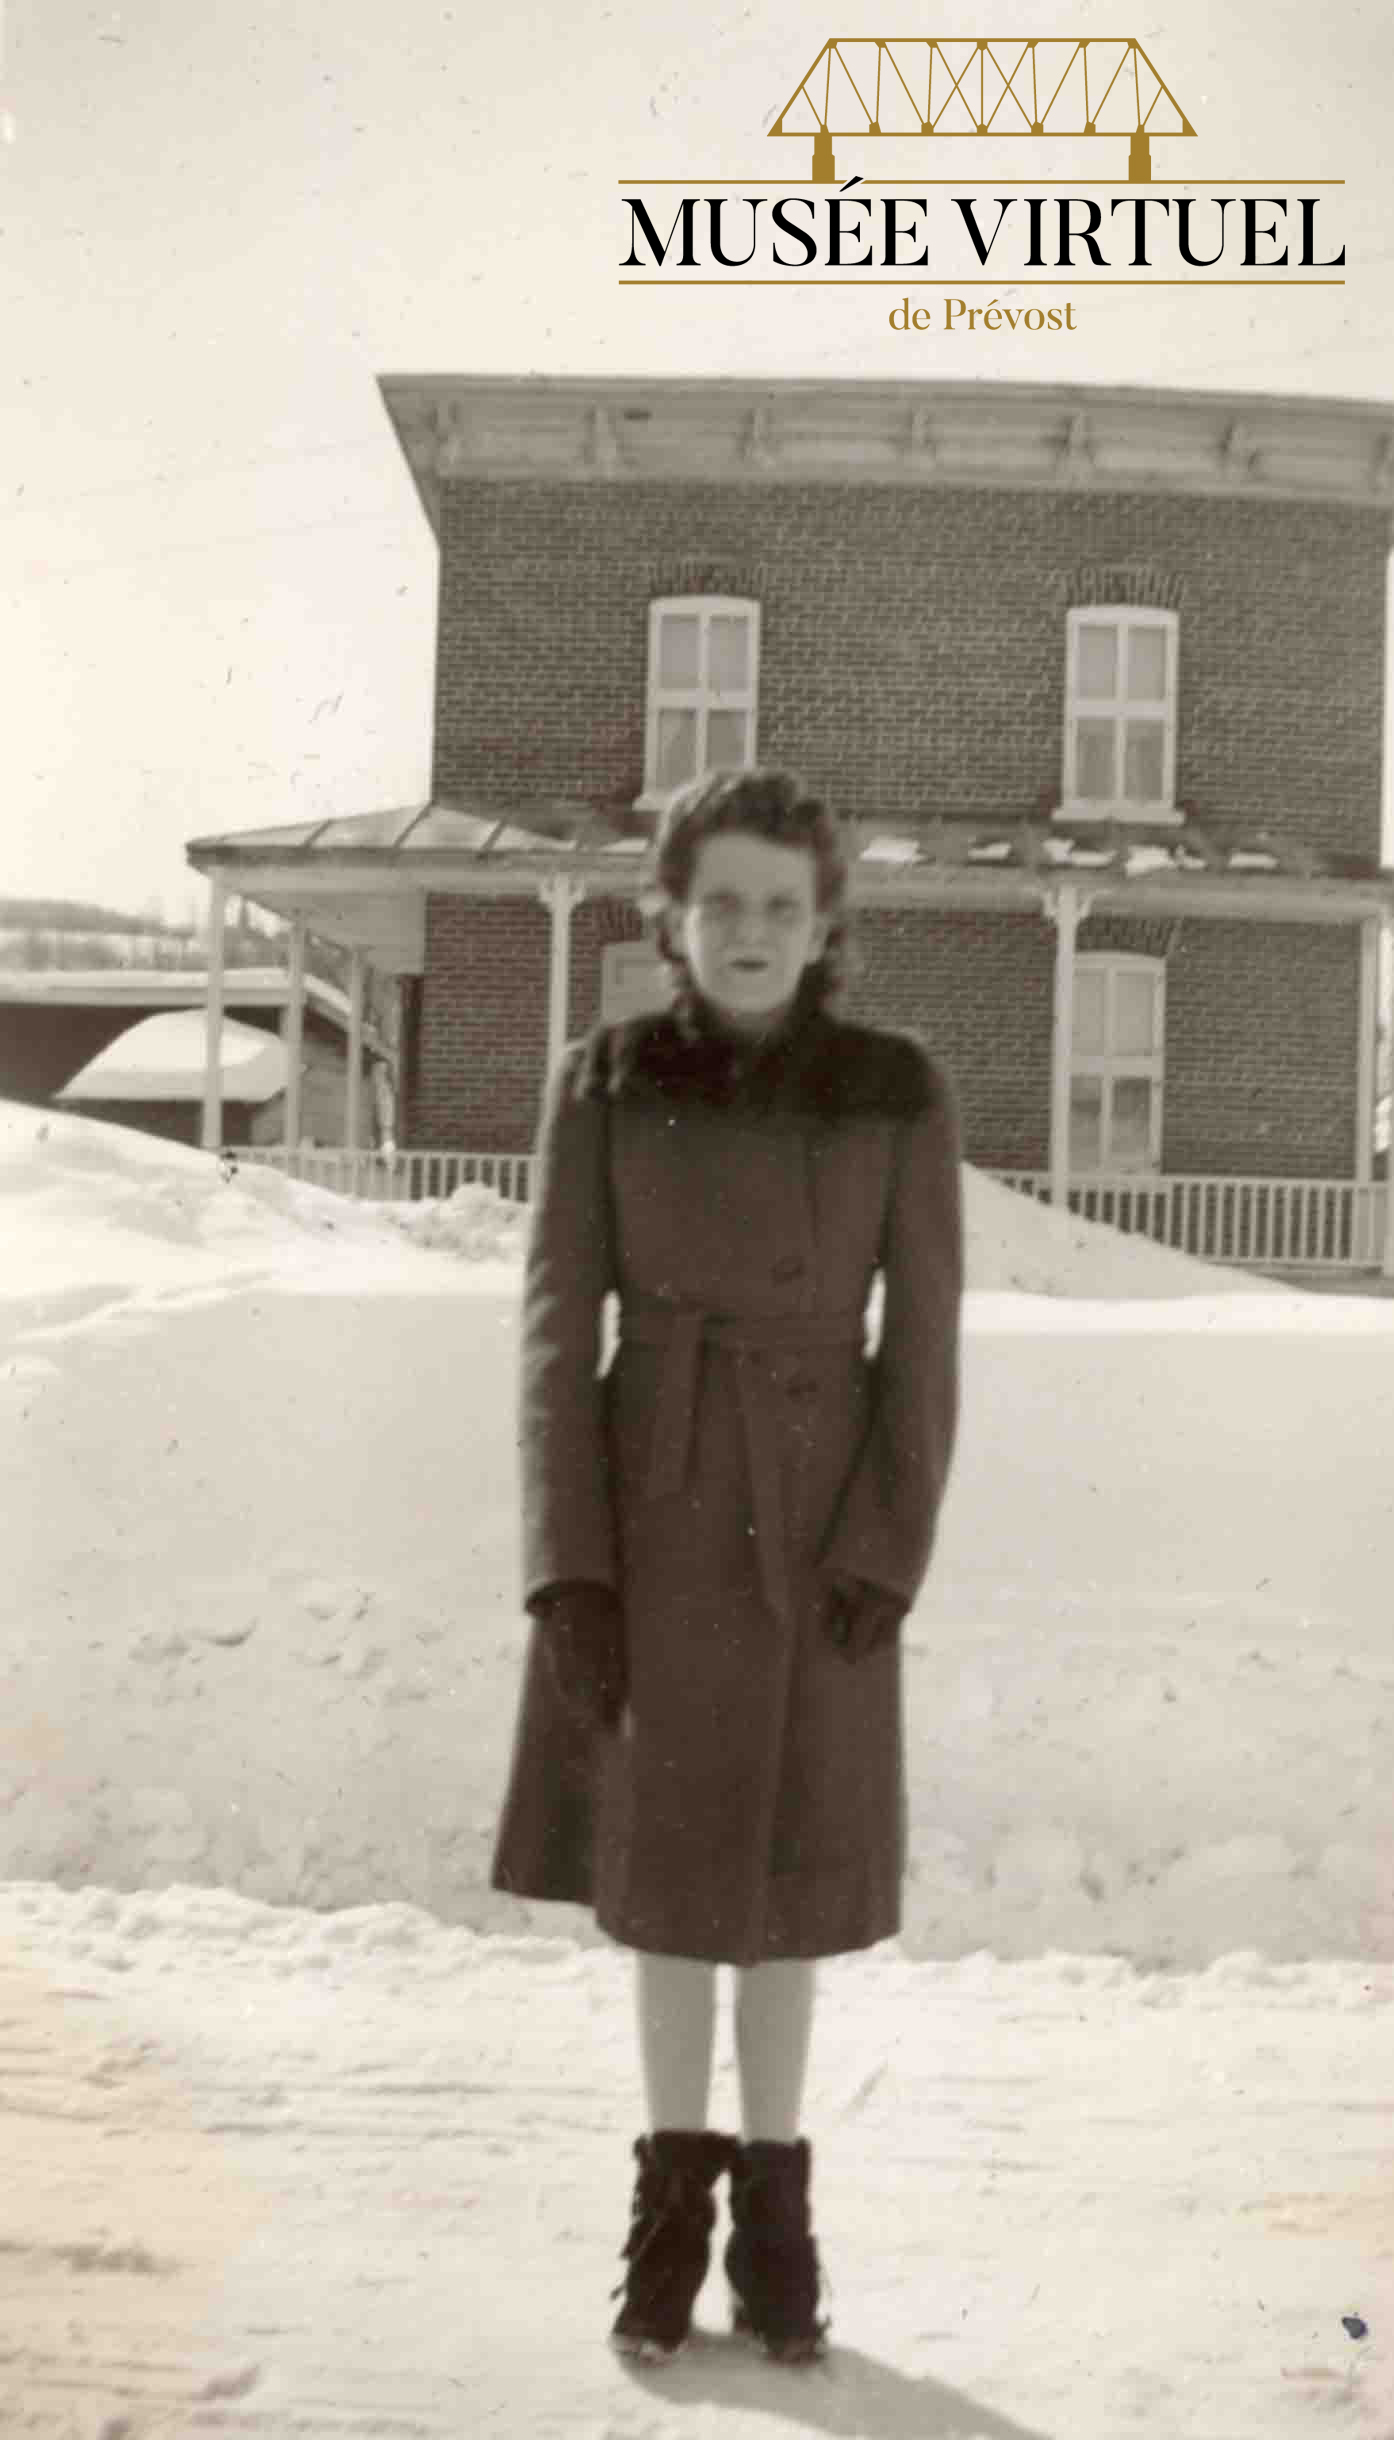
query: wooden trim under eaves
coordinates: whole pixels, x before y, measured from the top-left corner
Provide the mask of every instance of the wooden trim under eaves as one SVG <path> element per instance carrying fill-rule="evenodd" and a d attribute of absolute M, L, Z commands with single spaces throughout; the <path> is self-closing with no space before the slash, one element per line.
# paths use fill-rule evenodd
<path fill-rule="evenodd" d="M 432 525 L 438 532 L 442 486 L 450 482 L 549 479 L 568 482 L 705 481 L 790 484 L 847 483 L 1110 492 L 1171 492 L 1250 499 L 1326 501 L 1389 518 L 1394 506 L 1394 411 L 1382 402 L 1013 383 L 502 378 L 422 374 L 383 377 L 379 390 Z M 1233 446 L 1240 416 L 1245 447 Z"/>

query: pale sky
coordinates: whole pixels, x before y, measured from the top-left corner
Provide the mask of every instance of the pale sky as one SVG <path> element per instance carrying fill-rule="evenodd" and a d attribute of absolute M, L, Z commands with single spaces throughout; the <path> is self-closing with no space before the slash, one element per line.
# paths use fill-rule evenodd
<path fill-rule="evenodd" d="M 1236 0 L 1119 17 L 1097 0 L 1063 0 L 1051 16 L 1015 0 L 958 19 L 846 0 L 829 19 L 781 0 L 702 15 L 648 0 L 491 8 L 426 0 L 151 0 L 120 10 L 77 0 L 0 0 L 0 700 L 0 894 L 47 892 L 183 913 L 199 894 L 181 851 L 188 836 L 419 800 L 428 785 L 436 559 L 433 544 L 374 386 L 384 371 L 808 375 L 1058 380 L 1394 398 L 1394 223 L 1378 161 L 1394 80 L 1394 31 L 1383 1 Z M 1294 195 L 1312 178 L 1344 178 L 1327 209 L 1350 256 L 1344 288 L 1076 291 L 1077 331 L 1062 339 L 892 334 L 885 291 L 621 288 L 619 181 L 806 178 L 805 147 L 769 144 L 763 131 L 827 36 L 939 34 L 1137 35 L 1197 127 L 1197 138 L 1153 147 L 1158 186 L 1261 180 Z M 948 175 L 993 194 L 1044 176 L 1122 176 L 1083 144 L 1040 147 L 839 144 L 838 178 Z"/>

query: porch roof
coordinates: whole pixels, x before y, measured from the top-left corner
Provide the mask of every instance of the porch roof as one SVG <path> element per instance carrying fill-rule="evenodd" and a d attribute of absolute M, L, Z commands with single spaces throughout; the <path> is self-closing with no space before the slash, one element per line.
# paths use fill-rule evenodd
<path fill-rule="evenodd" d="M 864 821 L 853 826 L 852 881 L 854 903 L 1045 913 L 1070 884 L 1099 912 L 1241 920 L 1350 923 L 1394 908 L 1394 867 L 1322 851 L 1292 832 L 1187 815 L 1176 824 L 1079 820 L 1043 813 L 1033 818 Z M 320 936 L 360 948 L 385 971 L 419 974 L 425 966 L 425 901 L 429 895 L 519 896 L 564 873 L 598 896 L 639 897 L 647 886 L 649 829 L 634 815 L 567 799 L 507 808 L 471 798 L 195 839 L 185 851 L 194 867 L 279 915 L 301 915 Z"/>
<path fill-rule="evenodd" d="M 1321 850 L 1293 831 L 1217 819 L 1203 822 L 1188 809 L 1176 820 L 1099 819 L 1056 811 L 1031 817 L 928 816 L 918 822 L 895 816 L 852 824 L 854 864 L 900 869 L 994 868 L 1040 872 L 1106 872 L 1129 881 L 1161 871 L 1394 883 L 1394 870 L 1366 857 Z M 556 799 L 523 808 L 440 802 L 193 839 L 185 851 L 198 870 L 231 872 L 251 866 L 318 872 L 350 860 L 355 869 L 386 868 L 431 887 L 440 869 L 536 867 L 565 857 L 567 871 L 592 857 L 641 859 L 650 842 L 650 821 L 635 808 L 626 819 L 581 800 Z"/>

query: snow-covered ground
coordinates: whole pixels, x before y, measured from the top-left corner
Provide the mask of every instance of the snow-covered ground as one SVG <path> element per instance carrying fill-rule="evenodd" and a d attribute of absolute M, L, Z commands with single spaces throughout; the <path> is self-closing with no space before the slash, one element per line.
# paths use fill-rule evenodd
<path fill-rule="evenodd" d="M 600 2346 L 637 2120 L 624 1965 L 575 1915 L 498 1900 L 483 1887 L 518 1670 L 511 1406 L 520 1222 L 480 1195 L 417 1215 L 372 1211 L 113 1128 L 15 1109 L 0 1113 L 0 1423 L 8 1525 L 0 1600 L 0 2080 L 7 2129 L 0 2226 L 0 2429 L 35 2435 L 577 2433 L 593 2440 L 753 2440 L 771 2429 L 966 2440 L 1106 2440 L 1127 2431 L 1233 2440 L 1330 2431 L 1394 2440 L 1394 1699 L 1388 1628 L 1394 1579 L 1394 1304 L 1282 1292 L 1041 1211 L 972 1176 L 963 1446 L 930 1588 L 907 1629 L 912 1861 L 903 1944 L 825 1969 L 809 2110 L 837 2343 L 828 2369 L 796 2381 L 709 2338 L 660 2381 L 625 2373 Z"/>

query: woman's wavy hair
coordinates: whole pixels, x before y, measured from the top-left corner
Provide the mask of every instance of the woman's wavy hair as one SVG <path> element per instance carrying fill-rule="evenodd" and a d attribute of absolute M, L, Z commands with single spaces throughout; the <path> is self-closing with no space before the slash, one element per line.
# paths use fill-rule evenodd
<path fill-rule="evenodd" d="M 675 970 L 679 1005 L 691 1008 L 693 987 L 686 960 L 672 938 L 666 915 L 687 903 L 701 846 L 713 836 L 736 832 L 809 853 L 813 861 L 816 908 L 829 922 L 824 953 L 806 969 L 799 996 L 820 1004 L 839 996 L 849 979 L 850 943 L 849 877 L 847 851 L 841 824 L 825 803 L 788 770 L 772 766 L 708 774 L 685 785 L 672 796 L 660 820 L 652 852 L 650 885 L 643 901 L 661 954 Z"/>

